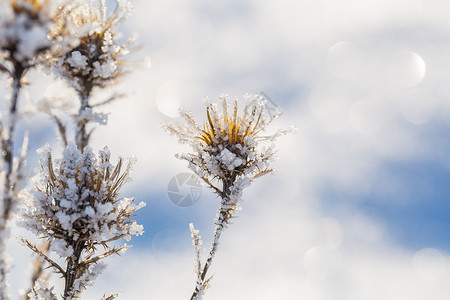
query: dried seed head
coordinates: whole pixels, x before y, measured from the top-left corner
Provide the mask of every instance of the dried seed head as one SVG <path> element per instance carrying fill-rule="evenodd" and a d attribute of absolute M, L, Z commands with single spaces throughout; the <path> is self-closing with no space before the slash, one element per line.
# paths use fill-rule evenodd
<path fill-rule="evenodd" d="M 122 60 L 122 56 L 128 54 L 130 43 L 118 44 L 117 39 L 117 26 L 128 16 L 128 11 L 124 5 L 118 5 L 124 1 L 120 1 L 115 10 L 109 17 L 106 17 L 106 9 L 104 1 L 95 1 L 98 3 L 89 2 L 89 3 L 79 7 L 72 12 L 70 16 L 77 29 L 76 34 L 80 44 L 63 55 L 60 60 L 53 65 L 53 71 L 59 76 L 65 79 L 81 94 L 86 96 L 89 95 L 93 88 L 106 86 L 125 73 L 125 64 Z"/>
<path fill-rule="evenodd" d="M 55 52 L 59 52 L 67 43 L 71 43 L 71 38 L 66 20 L 68 12 L 68 1 L 63 1 L 39 0 L 2 0 L 0 3 L 0 36 L 0 70 L 12 72 L 12 70 L 19 65 L 23 68 L 28 68 L 36 64 L 42 63 L 42 58 L 52 56 Z"/>
<path fill-rule="evenodd" d="M 206 102 L 206 121 L 203 127 L 198 124 L 190 113 L 180 111 L 182 115 L 188 125 L 170 124 L 165 125 L 169 132 L 177 135 L 181 142 L 191 144 L 193 152 L 178 156 L 188 161 L 191 169 L 202 178 L 210 180 L 215 179 L 224 182 L 233 182 L 238 178 L 247 177 L 251 179 L 267 173 L 271 171 L 270 162 L 274 157 L 275 150 L 272 141 L 278 137 L 279 133 L 269 136 L 260 135 L 280 112 L 276 110 L 272 115 L 267 109 L 265 100 L 259 95 L 245 95 L 246 103 L 242 111 L 239 112 L 238 101 L 234 100 L 231 105 L 227 95 L 222 95 L 219 103 Z"/>
<path fill-rule="evenodd" d="M 110 164 L 110 154 L 107 148 L 100 152 L 99 157 L 95 155 L 90 148 L 85 148 L 82 154 L 73 144 L 69 144 L 64 152 L 64 157 L 56 162 L 56 167 L 49 151 L 43 151 L 41 162 L 42 167 L 41 178 L 42 182 L 34 196 L 33 204 L 25 212 L 25 225 L 39 235 L 48 238 L 59 251 L 61 257 L 70 257 L 73 246 L 78 242 L 82 241 L 86 246 L 86 251 L 93 251 L 100 244 L 108 248 L 108 241 L 142 234 L 142 226 L 138 225 L 132 219 L 134 212 L 144 206 L 144 202 L 136 206 L 133 198 L 119 198 L 119 191 L 128 180 L 132 164 L 130 160 L 126 166 L 121 158 L 116 166 Z"/>

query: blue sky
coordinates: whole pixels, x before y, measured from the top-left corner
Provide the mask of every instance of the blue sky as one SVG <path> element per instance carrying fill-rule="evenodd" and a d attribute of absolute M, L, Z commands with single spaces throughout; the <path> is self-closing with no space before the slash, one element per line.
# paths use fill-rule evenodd
<path fill-rule="evenodd" d="M 448 134 L 450 121 L 450 22 L 447 15 L 450 6 L 446 1 L 396 0 L 293 1 L 289 0 L 235 1 L 134 1 L 135 13 L 122 27 L 123 34 L 137 33 L 142 47 L 130 59 L 151 61 L 151 67 L 139 68 L 114 89 L 129 92 L 129 96 L 105 108 L 110 114 L 109 126 L 97 129 L 92 144 L 97 150 L 108 144 L 114 156 L 136 155 L 138 161 L 133 174 L 133 182 L 123 189 L 124 196 L 135 196 L 148 204 L 136 217 L 145 226 L 146 234 L 131 241 L 136 246 L 120 258 L 114 258 L 96 285 L 86 293 L 86 299 L 98 299 L 105 291 L 124 291 L 122 299 L 176 299 L 189 296 L 193 285 L 193 252 L 187 224 L 194 222 L 209 247 L 218 200 L 205 189 L 199 202 L 188 208 L 175 207 L 167 197 L 167 185 L 172 177 L 187 170 L 185 162 L 174 159 L 174 154 L 188 150 L 160 129 L 161 122 L 175 121 L 178 106 L 189 108 L 200 121 L 204 118 L 203 97 L 217 98 L 223 92 L 236 96 L 263 91 L 285 111 L 271 129 L 294 125 L 299 131 L 280 139 L 276 175 L 258 179 L 244 194 L 243 209 L 233 225 L 226 230 L 213 267 L 214 277 L 207 299 L 229 299 L 231 289 L 234 299 L 388 299 L 447 299 L 450 291 L 450 240 L 448 236 L 450 205 L 450 139 Z M 31 144 L 34 149 L 49 141 L 58 152 L 50 122 L 40 117 L 22 126 L 31 128 Z M 43 95 L 61 95 L 61 86 L 36 73 L 29 92 L 31 102 Z"/>

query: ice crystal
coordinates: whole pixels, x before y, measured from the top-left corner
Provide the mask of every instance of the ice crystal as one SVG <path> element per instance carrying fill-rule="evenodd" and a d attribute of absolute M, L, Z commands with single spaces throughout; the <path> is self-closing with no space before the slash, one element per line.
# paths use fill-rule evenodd
<path fill-rule="evenodd" d="M 35 283 L 33 288 L 31 290 L 27 295 L 30 300 L 56 300 L 57 298 L 56 296 L 53 292 L 53 287 L 49 287 L 47 282 L 41 279 L 38 279 Z"/>

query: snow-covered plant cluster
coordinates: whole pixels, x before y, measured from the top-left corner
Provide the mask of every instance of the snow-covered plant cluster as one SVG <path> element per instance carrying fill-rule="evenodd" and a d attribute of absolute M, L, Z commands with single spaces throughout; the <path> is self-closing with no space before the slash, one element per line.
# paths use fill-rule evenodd
<path fill-rule="evenodd" d="M 9 266 L 6 258 L 5 247 L 8 235 L 8 224 L 17 203 L 18 195 L 26 175 L 24 168 L 25 164 L 26 146 L 27 139 L 25 137 L 21 158 L 14 158 L 15 132 L 18 119 L 19 96 L 25 74 L 33 67 L 40 64 L 49 59 L 73 43 L 71 36 L 67 34 L 70 30 L 65 18 L 68 7 L 64 2 L 55 3 L 51 1 L 29 0 L 0 0 L 0 73 L 6 74 L 11 84 L 11 88 L 5 110 L 1 117 L 0 124 L 1 164 L 0 180 L 1 184 L 0 236 L 0 299 L 8 299 L 6 274 Z"/>
<path fill-rule="evenodd" d="M 210 278 L 205 277 L 217 248 L 219 238 L 223 230 L 230 222 L 241 202 L 243 189 L 251 184 L 252 180 L 272 171 L 270 164 L 275 157 L 274 141 L 281 135 L 285 134 L 288 130 L 281 130 L 271 135 L 262 135 L 266 128 L 282 111 L 278 109 L 271 111 L 267 108 L 265 99 L 260 95 L 248 95 L 244 95 L 245 107 L 239 112 L 238 99 L 234 100 L 232 105 L 227 95 L 222 95 L 218 104 L 206 99 L 206 123 L 202 126 L 197 123 L 191 113 L 180 109 L 180 114 L 185 120 L 185 124 L 165 124 L 166 129 L 171 133 L 176 135 L 181 143 L 186 143 L 192 145 L 192 152 L 178 155 L 179 158 L 189 162 L 188 167 L 207 183 L 206 184 L 221 198 L 221 207 L 218 212 L 213 242 L 210 251 L 203 268 L 198 268 L 196 286 L 191 299 L 198 299 L 206 288 Z M 191 230 L 196 248 L 196 265 L 200 264 L 199 239 L 198 233 L 191 225 Z"/>
<path fill-rule="evenodd" d="M 52 54 L 51 50 L 63 49 L 62 45 L 66 45 L 71 38 L 64 35 L 68 28 L 65 17 L 66 6 L 62 2 L 58 7 L 49 1 L 29 0 L 0 0 L 0 72 L 5 73 L 11 80 L 12 91 L 7 107 L 7 113 L 3 115 L 0 123 L 3 166 L 4 185 L 3 212 L 2 219 L 7 220 L 5 213 L 11 206 L 10 199 L 16 197 L 7 194 L 12 193 L 11 186 L 20 185 L 13 179 L 13 153 L 15 129 L 18 117 L 18 99 L 24 76 L 29 69 L 42 62 L 44 56 L 48 57 Z M 21 176 L 15 176 L 16 179 Z"/>
<path fill-rule="evenodd" d="M 95 154 L 90 145 L 93 130 L 99 125 L 107 125 L 107 114 L 96 111 L 97 107 L 115 100 L 119 95 L 114 93 L 107 99 L 93 101 L 95 92 L 109 87 L 130 70 L 124 56 L 129 53 L 134 40 L 121 41 L 117 28 L 128 16 L 132 9 L 129 0 L 116 0 L 117 7 L 108 15 L 105 0 L 0 0 L 0 73 L 6 74 L 11 84 L 11 95 L 0 121 L 0 165 L 0 300 L 8 299 L 6 274 L 9 270 L 4 250 L 8 234 L 7 225 L 20 198 L 26 204 L 19 217 L 20 224 L 44 242 L 40 245 L 30 238 L 21 240 L 37 257 L 29 289 L 23 299 L 40 300 L 72 299 L 79 298 L 83 290 L 91 285 L 104 268 L 103 259 L 126 250 L 129 246 L 119 243 L 120 239 L 130 240 L 131 236 L 143 234 L 143 227 L 134 220 L 134 215 L 145 203 L 136 204 L 134 198 L 122 197 L 119 192 L 128 179 L 134 161 L 119 159 L 115 167 L 111 162 L 111 155 L 107 147 Z M 241 204 L 243 191 L 256 178 L 272 171 L 271 163 L 275 156 L 274 141 L 287 131 L 281 130 L 271 135 L 264 135 L 265 129 L 282 111 L 268 109 L 262 95 L 245 95 L 243 108 L 238 107 L 239 99 L 231 100 L 224 94 L 217 103 L 206 100 L 206 122 L 200 126 L 189 112 L 180 111 L 186 123 L 164 125 L 169 132 L 178 136 L 179 140 L 192 146 L 193 151 L 177 156 L 189 162 L 189 166 L 221 199 L 221 206 L 217 214 L 214 236 L 206 261 L 202 264 L 202 242 L 198 231 L 190 225 L 196 256 L 196 283 L 191 299 L 200 299 L 212 278 L 207 276 L 222 232 L 227 227 Z M 68 84 L 78 96 L 70 99 L 46 99 L 41 107 L 55 120 L 64 148 L 63 153 L 55 160 L 48 146 L 41 149 L 41 171 L 34 179 L 27 192 L 23 192 L 23 184 L 30 176 L 25 172 L 26 140 L 20 157 L 14 157 L 14 143 L 15 129 L 19 119 L 19 96 L 27 71 L 36 66 L 40 66 Z M 48 284 L 47 267 L 60 275 L 64 282 L 60 298 L 58 288 Z M 114 299 L 117 295 L 103 296 L 107 300 Z"/>
<path fill-rule="evenodd" d="M 120 188 L 127 182 L 132 163 L 130 159 L 125 167 L 121 158 L 115 167 L 110 162 L 110 151 L 106 148 L 99 152 L 98 156 L 94 154 L 90 148 L 85 148 L 83 153 L 71 142 L 64 151 L 63 158 L 54 162 L 48 149 L 42 150 L 41 164 L 42 168 L 37 189 L 27 204 L 27 208 L 23 215 L 22 224 L 38 236 L 47 239 L 50 244 L 51 250 L 66 261 L 66 266 L 61 266 L 40 251 L 30 242 L 25 240 L 32 250 L 45 259 L 56 272 L 61 274 L 65 281 L 64 299 L 71 299 L 79 294 L 86 286 L 90 285 L 101 270 L 98 261 L 110 255 L 118 253 L 129 247 L 125 245 L 116 247 L 110 243 L 123 238 L 130 241 L 131 235 L 139 235 L 143 233 L 143 227 L 132 220 L 134 212 L 144 206 L 143 202 L 135 204 L 133 198 L 125 198 L 119 197 Z M 108 251 L 99 253 L 100 246 Z"/>
<path fill-rule="evenodd" d="M 63 299 L 76 298 L 84 288 L 90 285 L 103 268 L 99 260 L 125 250 L 128 246 L 110 244 L 122 238 L 128 241 L 132 235 L 142 234 L 144 228 L 131 219 L 134 212 L 143 206 L 135 204 L 133 198 L 123 198 L 118 195 L 120 189 L 127 180 L 133 162 L 124 163 L 121 158 L 115 167 L 110 162 L 110 153 L 106 148 L 95 155 L 89 145 L 94 126 L 87 127 L 88 123 L 107 124 L 107 114 L 94 111 L 94 107 L 116 100 L 117 94 L 95 104 L 91 102 L 92 90 L 105 88 L 126 72 L 126 65 L 122 58 L 127 53 L 131 41 L 122 44 L 118 43 L 117 26 L 131 13 L 131 4 L 126 0 L 117 0 L 117 8 L 108 16 L 105 0 L 0 0 L 0 72 L 6 74 L 11 84 L 10 99 L 1 115 L 0 128 L 1 163 L 0 178 L 1 209 L 0 214 L 0 299 L 8 299 L 6 274 L 9 270 L 4 250 L 8 237 L 7 223 L 12 217 L 13 209 L 25 193 L 19 194 L 28 176 L 25 171 L 26 138 L 21 156 L 14 158 L 15 129 L 19 119 L 19 102 L 25 74 L 33 67 L 40 66 L 66 81 L 79 94 L 79 99 L 64 99 L 65 103 L 79 107 L 78 112 L 69 112 L 73 120 L 73 127 L 53 113 L 55 106 L 49 98 L 44 106 L 55 121 L 65 147 L 63 157 L 54 161 L 49 150 L 42 150 L 42 171 L 36 184 L 28 194 L 27 207 L 21 214 L 22 224 L 45 241 L 41 246 L 35 245 L 34 241 L 22 240 L 39 256 L 35 264 L 30 287 L 24 299 L 57 299 L 52 287 L 48 286 L 44 272 L 46 266 L 61 274 L 64 280 Z M 117 295 L 112 295 L 103 299 L 113 299 Z M 99 253 L 99 247 L 105 250 Z"/>

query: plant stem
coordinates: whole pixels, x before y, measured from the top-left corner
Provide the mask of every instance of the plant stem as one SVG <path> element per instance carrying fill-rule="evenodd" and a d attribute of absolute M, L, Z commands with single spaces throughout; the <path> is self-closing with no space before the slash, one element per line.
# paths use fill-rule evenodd
<path fill-rule="evenodd" d="M 21 65 L 17 65 L 13 77 L 13 91 L 10 103 L 9 112 L 9 121 L 7 125 L 7 129 L 2 146 L 2 153 L 3 159 L 6 165 L 5 183 L 4 184 L 3 199 L 2 220 L 6 222 L 9 218 L 13 202 L 11 190 L 12 186 L 13 161 L 14 141 L 14 136 L 17 117 L 18 98 L 21 85 L 21 80 L 25 69 Z M 0 230 L 4 229 L 7 225 L 2 222 L 0 226 Z"/>
<path fill-rule="evenodd" d="M 73 247 L 74 249 L 73 255 L 68 259 L 67 264 L 66 270 L 64 295 L 63 299 L 68 300 L 72 299 L 74 295 L 73 286 L 77 278 L 77 274 L 79 269 L 80 258 L 86 243 L 77 241 Z"/>
<path fill-rule="evenodd" d="M 86 130 L 86 127 L 87 121 L 83 116 L 84 113 L 87 108 L 89 108 L 89 93 L 80 93 L 80 97 L 81 103 L 79 111 L 76 122 L 75 142 L 79 150 L 83 152 L 83 150 L 88 144 L 89 139 L 89 135 Z"/>
<path fill-rule="evenodd" d="M 209 279 L 205 280 L 208 271 L 217 250 L 220 238 L 224 228 L 231 216 L 230 210 L 233 210 L 229 206 L 230 187 L 231 187 L 234 180 L 226 180 L 223 182 L 222 199 L 221 207 L 218 215 L 218 219 L 215 226 L 213 241 L 209 253 L 201 274 L 198 274 L 197 283 L 193 293 L 190 300 L 196 300 L 200 294 L 201 291 L 205 288 L 207 283 Z"/>
<path fill-rule="evenodd" d="M 90 92 L 92 88 L 92 84 L 90 82 L 84 81 L 85 91 L 79 93 L 80 99 L 80 106 L 78 114 L 75 117 L 75 143 L 79 150 L 83 153 L 84 148 L 88 145 L 90 136 L 86 129 L 86 126 L 88 122 L 84 115 L 85 111 L 90 108 L 89 103 Z M 80 258 L 86 246 L 85 241 L 74 241 L 73 248 L 75 250 L 67 262 L 65 281 L 65 286 L 63 300 L 71 300 L 74 296 L 74 284 L 78 274 L 80 274 Z"/>
<path fill-rule="evenodd" d="M 17 118 L 17 110 L 19 93 L 21 86 L 21 80 L 26 69 L 19 63 L 15 65 L 13 74 L 12 94 L 8 114 L 9 119 L 6 125 L 6 131 L 2 132 L 2 155 L 6 170 L 3 189 L 2 209 L 0 219 L 0 300 L 5 300 L 9 298 L 6 288 L 7 286 L 6 278 L 7 268 L 7 264 L 5 260 L 6 236 L 7 225 L 10 218 L 13 205 L 13 191 L 15 184 L 13 184 L 13 163 L 14 137 Z"/>

